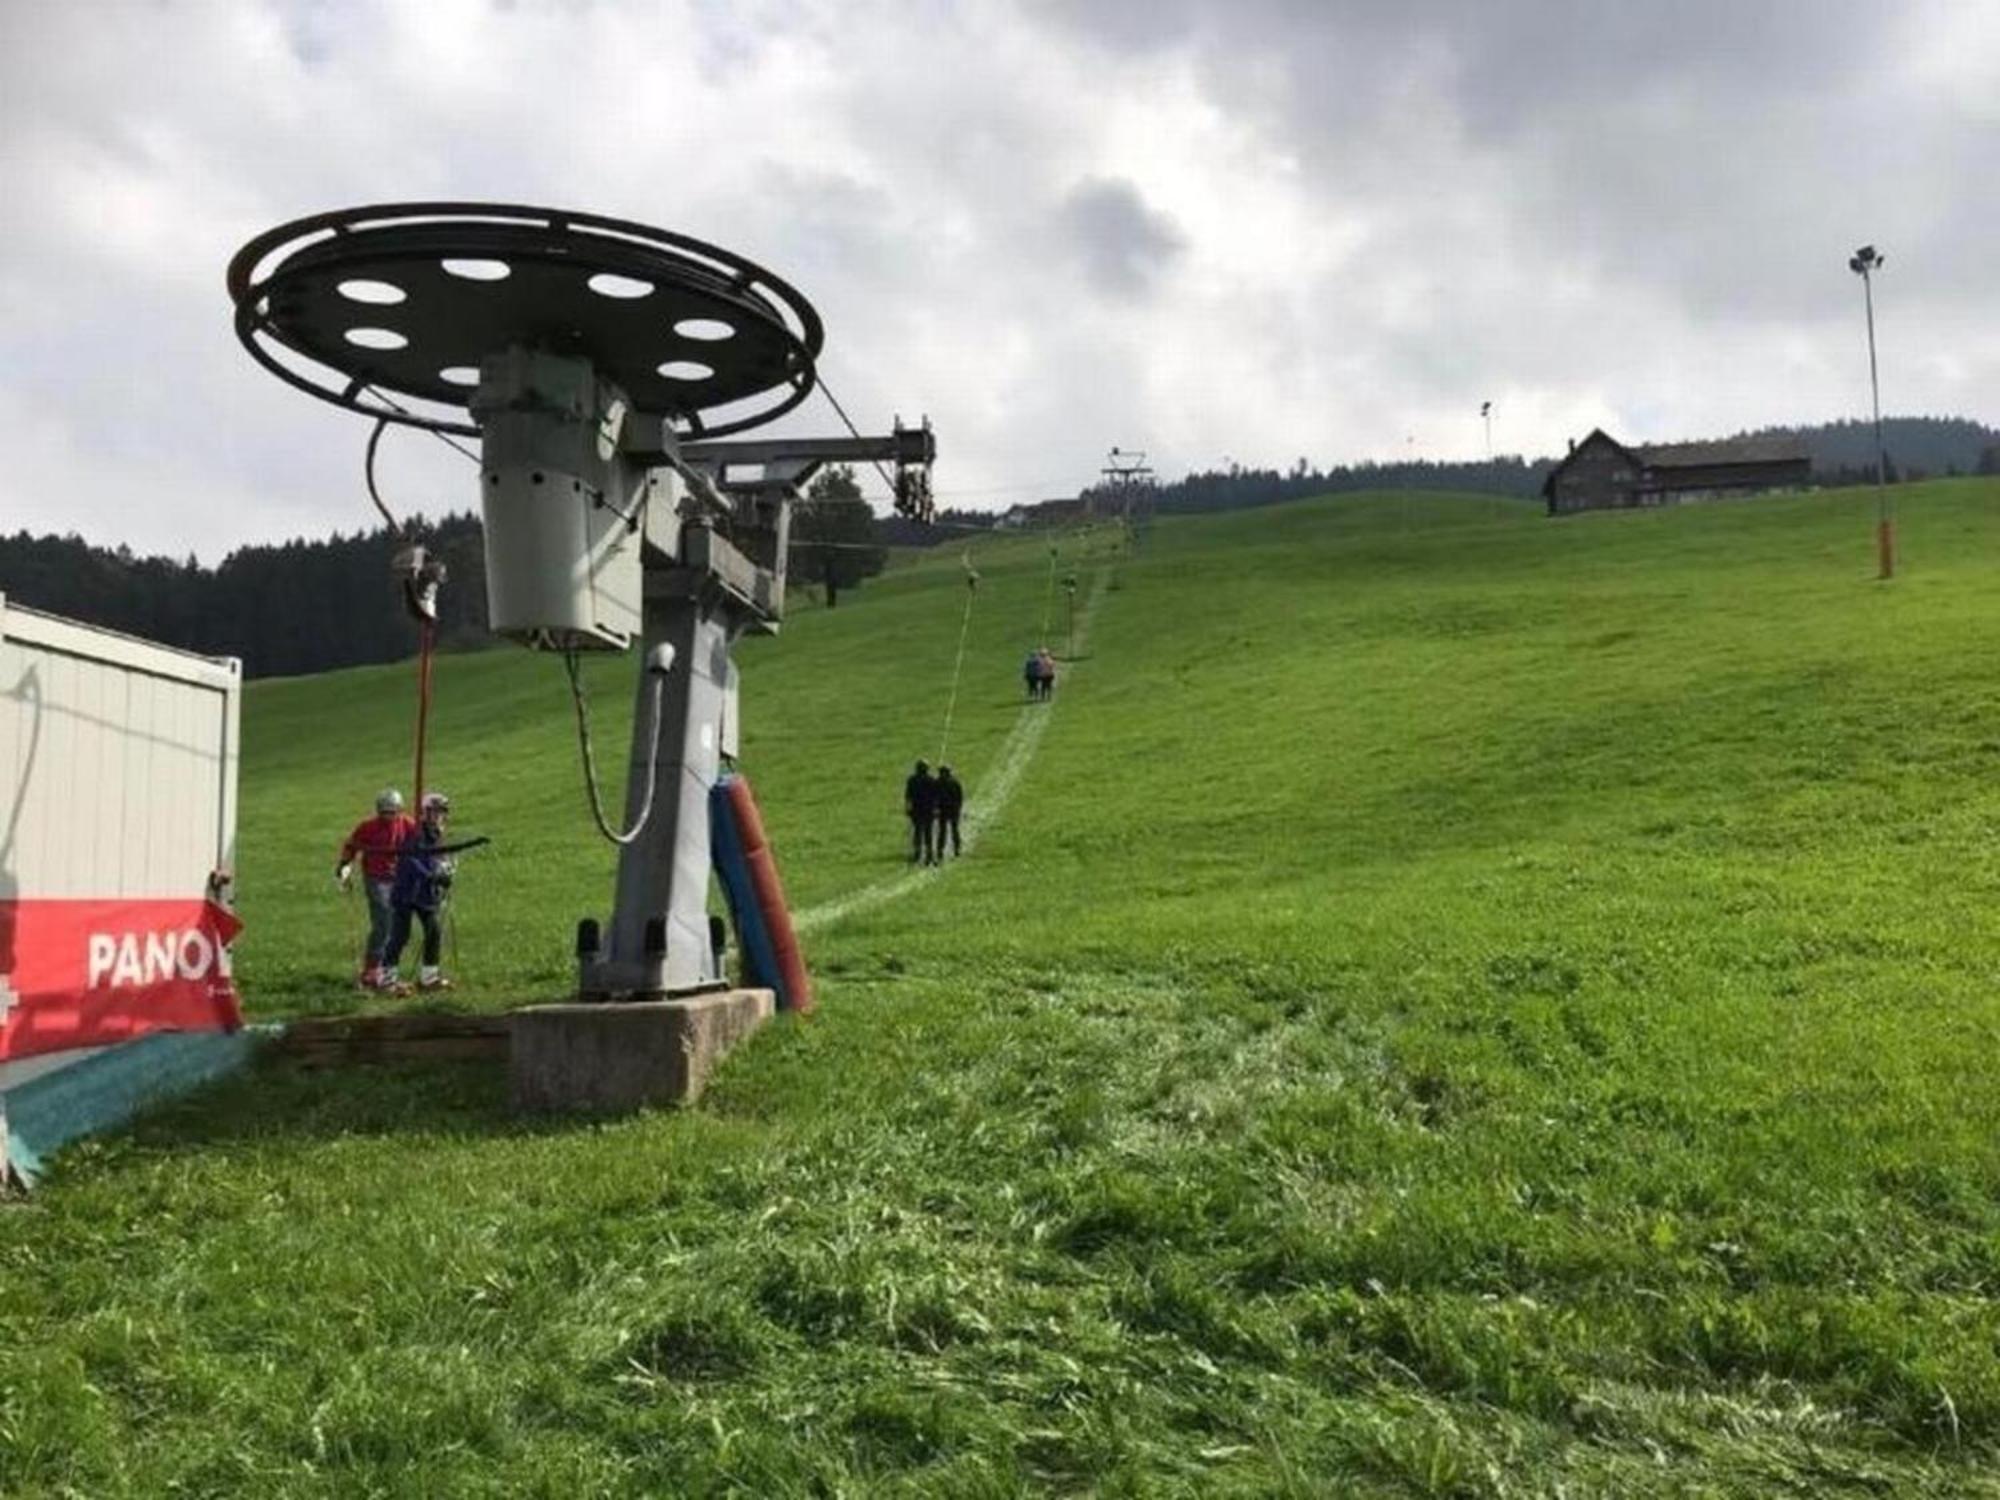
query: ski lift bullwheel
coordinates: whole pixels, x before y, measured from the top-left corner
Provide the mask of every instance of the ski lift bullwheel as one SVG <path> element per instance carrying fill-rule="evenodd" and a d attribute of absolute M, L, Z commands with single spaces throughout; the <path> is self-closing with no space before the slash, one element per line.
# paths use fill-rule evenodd
<path fill-rule="evenodd" d="M 569 211 L 494 204 L 412 203 L 355 208 L 301 219 L 272 229 L 242 247 L 227 270 L 238 338 L 260 363 L 293 386 L 369 416 L 440 432 L 477 435 L 466 407 L 479 381 L 481 360 L 515 346 L 582 357 L 626 394 L 634 410 L 668 419 L 684 437 L 716 437 L 760 425 L 799 405 L 812 391 L 824 327 L 810 303 L 786 282 L 741 256 L 694 239 L 623 220 Z"/>

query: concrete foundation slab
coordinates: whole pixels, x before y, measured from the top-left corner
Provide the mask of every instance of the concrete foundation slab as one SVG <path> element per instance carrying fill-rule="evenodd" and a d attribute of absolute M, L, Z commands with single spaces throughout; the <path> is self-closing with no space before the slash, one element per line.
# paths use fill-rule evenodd
<path fill-rule="evenodd" d="M 768 989 L 739 989 L 661 1000 L 550 1004 L 513 1012 L 509 1059 L 511 1104 L 520 1111 L 610 1113 L 695 1101 L 727 1051 L 773 1016 L 774 996 Z"/>

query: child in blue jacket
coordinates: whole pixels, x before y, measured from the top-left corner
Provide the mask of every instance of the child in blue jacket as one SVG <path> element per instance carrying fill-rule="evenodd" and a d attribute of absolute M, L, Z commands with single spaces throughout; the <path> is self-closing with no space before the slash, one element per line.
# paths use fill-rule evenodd
<path fill-rule="evenodd" d="M 448 856 L 489 842 L 483 837 L 455 844 L 445 843 L 445 825 L 450 813 L 450 801 L 443 793 L 428 793 L 422 800 L 419 825 L 397 851 L 396 871 L 391 895 L 392 917 L 388 944 L 384 953 L 384 987 L 398 995 L 408 995 L 413 987 L 398 980 L 397 965 L 410 937 L 413 919 L 423 927 L 422 962 L 416 989 L 429 992 L 451 989 L 452 983 L 440 970 L 442 934 L 439 913 L 454 874 L 454 861 Z"/>

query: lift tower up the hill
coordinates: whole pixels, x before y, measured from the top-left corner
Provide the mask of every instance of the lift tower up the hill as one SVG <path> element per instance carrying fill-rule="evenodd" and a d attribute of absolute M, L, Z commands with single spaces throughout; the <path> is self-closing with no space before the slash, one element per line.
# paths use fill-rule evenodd
<path fill-rule="evenodd" d="M 1101 472 L 1109 492 L 1108 507 L 1126 523 L 1128 531 L 1135 536 L 1150 521 L 1155 493 L 1155 471 L 1147 465 L 1145 451 L 1123 450 L 1114 445 Z"/>

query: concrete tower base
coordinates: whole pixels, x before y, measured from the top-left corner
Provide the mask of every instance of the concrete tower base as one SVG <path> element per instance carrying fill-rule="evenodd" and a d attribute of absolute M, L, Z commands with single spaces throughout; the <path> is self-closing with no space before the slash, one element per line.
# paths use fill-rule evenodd
<path fill-rule="evenodd" d="M 619 1113 L 651 1106 L 693 1103 L 728 1050 L 772 1017 L 774 993 L 766 989 L 741 989 L 650 1001 L 551 1004 L 514 1011 L 509 1056 L 511 1104 L 524 1112 Z"/>

